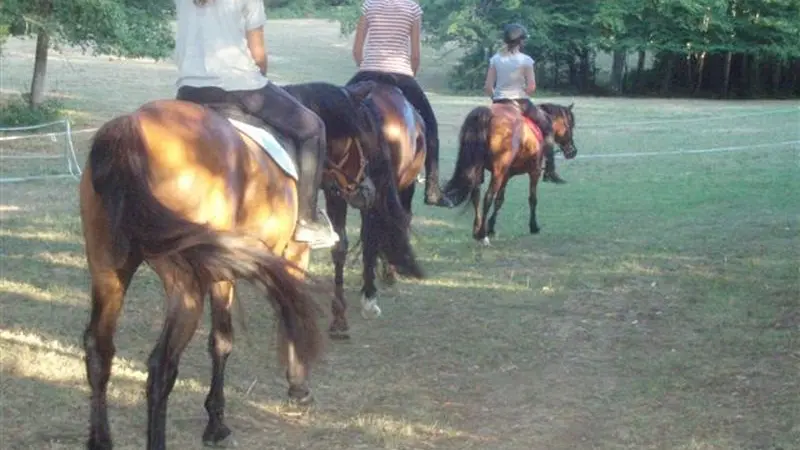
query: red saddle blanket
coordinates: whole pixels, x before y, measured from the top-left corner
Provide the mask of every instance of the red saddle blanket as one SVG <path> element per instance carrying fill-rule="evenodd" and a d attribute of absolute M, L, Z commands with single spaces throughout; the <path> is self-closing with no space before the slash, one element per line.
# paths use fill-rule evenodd
<path fill-rule="evenodd" d="M 544 138 L 543 134 L 539 126 L 535 124 L 535 122 L 530 118 L 526 116 L 523 116 L 524 121 L 526 124 L 535 135 L 539 142 L 543 142 Z"/>

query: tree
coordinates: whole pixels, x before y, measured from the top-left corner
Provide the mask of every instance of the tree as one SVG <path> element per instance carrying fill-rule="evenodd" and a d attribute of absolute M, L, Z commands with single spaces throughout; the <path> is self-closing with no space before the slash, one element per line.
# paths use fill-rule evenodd
<path fill-rule="evenodd" d="M 52 47 L 66 44 L 79 46 L 85 51 L 91 49 L 94 54 L 107 54 L 125 57 L 152 57 L 157 59 L 167 57 L 173 45 L 173 34 L 170 23 L 174 16 L 174 5 L 172 0 L 3 0 L 0 4 L 0 28 L 4 23 L 10 25 L 11 33 L 17 35 L 30 33 L 36 35 L 36 51 L 29 103 L 32 108 L 38 106 L 44 98 L 48 51 Z"/>

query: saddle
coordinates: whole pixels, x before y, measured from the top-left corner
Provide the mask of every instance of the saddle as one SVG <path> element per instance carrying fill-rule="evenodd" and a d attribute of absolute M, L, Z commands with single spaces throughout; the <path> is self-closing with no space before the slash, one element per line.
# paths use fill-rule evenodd
<path fill-rule="evenodd" d="M 293 142 L 279 133 L 272 127 L 259 118 L 247 113 L 236 97 L 221 89 L 212 87 L 204 88 L 197 88 L 184 86 L 179 89 L 177 99 L 199 104 L 213 110 L 226 118 L 236 129 L 250 138 L 288 175 L 297 180 L 299 179 L 297 167 L 297 151 Z"/>
<path fill-rule="evenodd" d="M 529 111 L 532 105 L 529 101 L 517 99 L 499 99 L 492 101 L 495 103 L 511 104 L 518 109 L 525 123 L 528 127 L 535 135 L 540 142 L 544 142 L 544 135 L 541 129 L 529 115 Z"/>

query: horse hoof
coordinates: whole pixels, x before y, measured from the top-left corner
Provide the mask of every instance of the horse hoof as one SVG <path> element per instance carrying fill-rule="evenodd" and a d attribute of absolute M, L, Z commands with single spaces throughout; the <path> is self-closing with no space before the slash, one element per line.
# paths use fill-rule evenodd
<path fill-rule="evenodd" d="M 366 297 L 362 297 L 361 302 L 362 307 L 361 312 L 362 317 L 367 320 L 374 319 L 378 318 L 381 314 L 381 309 L 378 307 L 376 299 L 367 299 Z"/>
<path fill-rule="evenodd" d="M 234 448 L 238 447 L 238 442 L 234 439 L 232 432 L 225 437 L 219 440 L 205 440 L 205 438 L 203 442 L 205 446 L 215 448 Z"/>
<path fill-rule="evenodd" d="M 307 407 L 312 405 L 315 403 L 315 399 L 310 391 L 308 391 L 304 394 L 300 396 L 293 394 L 290 388 L 289 399 L 289 405 L 295 407 Z"/>
<path fill-rule="evenodd" d="M 492 246 L 491 245 L 490 240 L 488 236 L 486 236 L 481 240 L 481 244 L 486 247 Z"/>
<path fill-rule="evenodd" d="M 337 340 L 341 341 L 348 340 L 351 338 L 348 331 L 344 330 L 329 330 L 329 338 L 333 340 Z"/>
<path fill-rule="evenodd" d="M 538 227 L 530 227 L 530 233 L 533 234 L 538 234 L 540 232 L 540 228 Z"/>
<path fill-rule="evenodd" d="M 87 449 L 92 450 L 112 450 L 112 445 L 109 439 L 98 439 L 90 438 L 87 444 Z"/>
<path fill-rule="evenodd" d="M 383 282 L 385 286 L 390 287 L 395 285 L 397 281 L 396 275 L 392 274 L 383 274 L 382 279 Z"/>

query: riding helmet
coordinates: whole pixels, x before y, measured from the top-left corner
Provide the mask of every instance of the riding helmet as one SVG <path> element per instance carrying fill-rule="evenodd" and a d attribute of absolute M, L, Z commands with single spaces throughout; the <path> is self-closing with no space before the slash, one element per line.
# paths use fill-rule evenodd
<path fill-rule="evenodd" d="M 503 33 L 503 39 L 506 44 L 519 42 L 522 40 L 527 39 L 528 35 L 525 27 L 517 23 L 513 23 L 505 25 Z"/>

